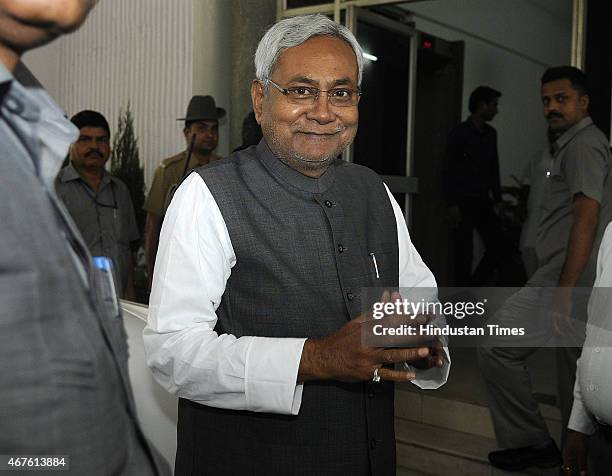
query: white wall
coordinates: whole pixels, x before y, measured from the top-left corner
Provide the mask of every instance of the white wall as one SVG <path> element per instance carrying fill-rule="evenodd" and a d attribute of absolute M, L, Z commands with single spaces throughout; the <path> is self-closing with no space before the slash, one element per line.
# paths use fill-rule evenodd
<path fill-rule="evenodd" d="M 542 116 L 539 88 L 541 75 L 548 65 L 569 64 L 571 43 L 571 0 L 537 1 L 519 0 L 432 0 L 409 4 L 404 7 L 415 13 L 415 22 L 418 30 L 452 41 L 465 40 L 465 53 L 463 95 L 464 117 L 468 115 L 468 98 L 471 91 L 479 85 L 488 85 L 501 91 L 503 95 L 500 101 L 500 113 L 491 124 L 498 129 L 502 184 L 514 185 L 511 175 L 520 176 L 532 153 L 545 145 L 546 124 Z"/>
<path fill-rule="evenodd" d="M 141 161 L 145 167 L 145 176 L 148 184 L 154 168 L 160 160 L 185 147 L 179 124 L 174 120 L 184 112 L 192 87 L 192 0 L 174 0 L 170 3 L 165 0 L 106 0 L 97 5 L 84 25 L 76 33 L 26 55 L 24 61 L 69 115 L 86 108 L 102 111 L 115 131 L 119 110 L 130 102 L 135 119 L 136 134 L 139 139 Z"/>
<path fill-rule="evenodd" d="M 74 34 L 27 54 L 23 60 L 62 107 L 71 115 L 86 108 L 98 110 L 106 116 L 114 131 L 119 111 L 130 101 L 135 118 L 136 133 L 139 140 L 141 161 L 145 167 L 145 178 L 148 185 L 155 168 L 163 158 L 173 155 L 185 147 L 181 124 L 175 118 L 183 117 L 191 94 L 213 94 L 220 106 L 229 109 L 230 82 L 225 80 L 230 74 L 230 51 L 231 19 L 230 2 L 226 0 L 106 0 L 98 4 L 82 28 Z M 221 124 L 220 154 L 227 154 L 229 130 L 228 120 Z"/>

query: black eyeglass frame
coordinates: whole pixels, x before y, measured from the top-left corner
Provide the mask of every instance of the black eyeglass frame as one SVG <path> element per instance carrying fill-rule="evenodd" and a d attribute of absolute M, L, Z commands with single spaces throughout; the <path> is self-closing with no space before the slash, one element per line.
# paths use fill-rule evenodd
<path fill-rule="evenodd" d="M 336 107 L 353 107 L 357 105 L 362 94 L 361 90 L 343 87 L 338 87 L 327 90 L 323 90 L 315 87 L 307 86 L 296 86 L 288 88 L 284 88 L 270 79 L 259 82 L 265 87 L 266 83 L 270 83 L 280 92 L 286 97 L 288 101 L 295 104 L 308 105 L 313 105 L 319 98 L 321 93 L 327 93 L 327 99 L 330 104 Z M 334 103 L 333 97 L 329 93 L 337 90 L 344 90 L 349 91 L 356 96 L 355 100 L 348 104 L 340 104 Z M 291 97 L 291 90 L 298 88 L 302 88 L 308 90 L 312 93 L 312 102 L 310 102 L 310 97 L 302 100 Z"/>

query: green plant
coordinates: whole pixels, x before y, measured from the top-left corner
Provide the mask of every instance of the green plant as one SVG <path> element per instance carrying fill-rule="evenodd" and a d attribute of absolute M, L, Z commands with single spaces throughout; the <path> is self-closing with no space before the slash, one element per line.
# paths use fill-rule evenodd
<path fill-rule="evenodd" d="M 117 128 L 113 138 L 113 148 L 111 160 L 111 174 L 117 177 L 125 183 L 129 190 L 134 207 L 138 226 L 141 236 L 143 235 L 145 215 L 143 210 L 144 198 L 144 170 L 140 163 L 139 158 L 138 140 L 134 131 L 134 122 L 129 102 L 125 110 L 120 110 Z"/>

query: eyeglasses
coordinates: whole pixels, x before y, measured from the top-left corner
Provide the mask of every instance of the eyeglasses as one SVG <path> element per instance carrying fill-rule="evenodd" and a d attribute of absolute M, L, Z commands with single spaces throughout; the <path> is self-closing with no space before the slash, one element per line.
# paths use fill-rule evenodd
<path fill-rule="evenodd" d="M 267 81 L 272 85 L 287 98 L 288 102 L 301 105 L 313 105 L 318 99 L 321 93 L 327 93 L 327 97 L 330 104 L 337 107 L 345 107 L 356 106 L 362 93 L 361 91 L 343 87 L 333 88 L 329 90 L 321 90 L 317 88 L 304 86 L 299 86 L 284 88 L 269 79 Z M 265 85 L 266 82 L 261 83 Z"/>

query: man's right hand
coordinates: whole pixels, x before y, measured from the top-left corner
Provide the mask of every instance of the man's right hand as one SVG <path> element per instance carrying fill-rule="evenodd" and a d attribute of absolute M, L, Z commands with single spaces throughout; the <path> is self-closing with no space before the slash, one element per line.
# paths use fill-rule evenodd
<path fill-rule="evenodd" d="M 298 373 L 298 382 L 303 382 L 309 380 L 336 380 L 346 382 L 355 382 L 372 380 L 375 369 L 379 368 L 378 373 L 382 380 L 399 381 L 413 380 L 416 376 L 413 371 L 382 367 L 391 364 L 406 362 L 410 363 L 421 361 L 430 355 L 431 338 L 425 337 L 417 337 L 411 338 L 415 346 L 408 348 L 390 348 L 366 347 L 362 345 L 362 324 L 371 316 L 367 315 L 361 315 L 355 319 L 347 323 L 337 331 L 321 339 L 308 339 L 304 345 Z"/>

